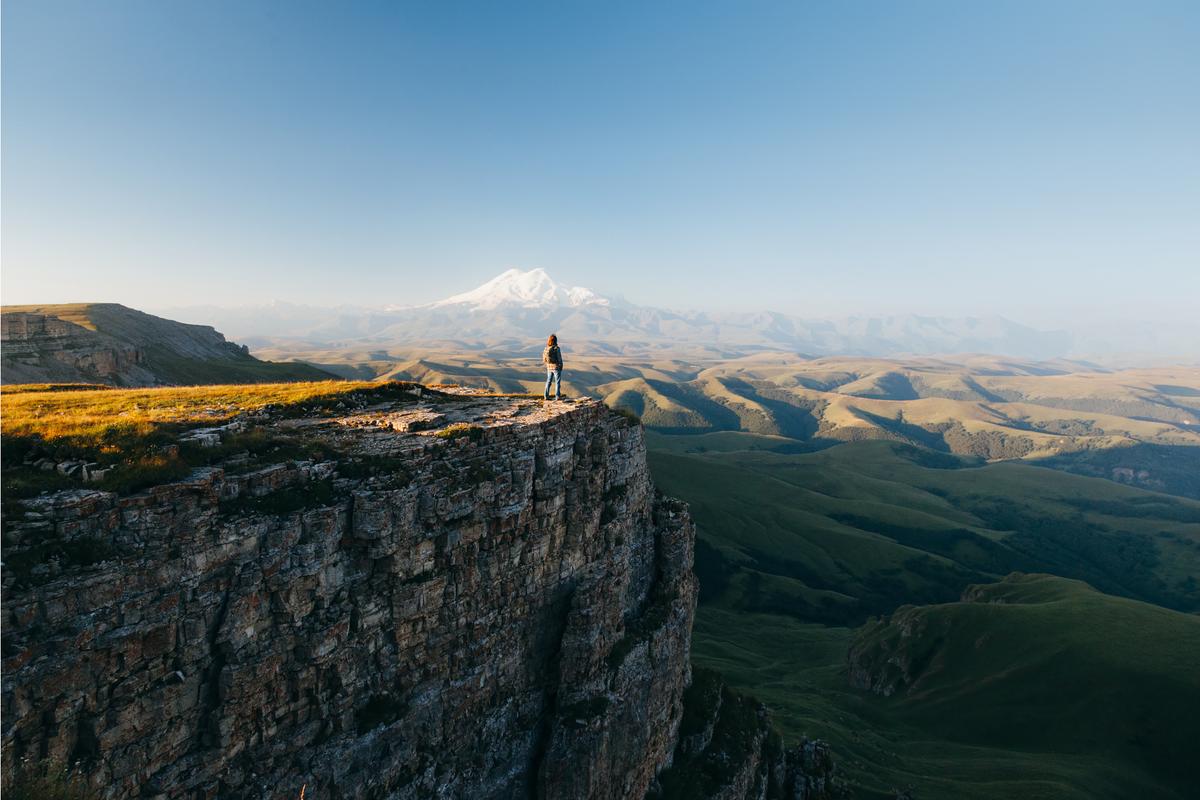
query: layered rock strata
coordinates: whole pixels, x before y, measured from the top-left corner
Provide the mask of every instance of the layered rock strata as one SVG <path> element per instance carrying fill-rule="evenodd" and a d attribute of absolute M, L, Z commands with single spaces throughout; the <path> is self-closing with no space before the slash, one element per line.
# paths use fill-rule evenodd
<path fill-rule="evenodd" d="M 6 383 L 91 380 L 99 382 L 115 382 L 119 376 L 132 385 L 146 385 L 154 383 L 154 377 L 144 366 L 142 353 L 135 347 L 51 315 L 37 313 L 5 312 L 0 317 L 0 340 L 3 344 L 3 363 Z"/>
<path fill-rule="evenodd" d="M 336 418 L 259 421 L 335 456 L 263 465 L 236 459 L 129 497 L 80 489 L 30 499 L 5 532 L 5 564 L 51 537 L 101 554 L 93 566 L 34 570 L 20 578 L 6 571 L 4 595 L 3 768 L 27 757 L 81 764 L 105 797 L 291 797 L 350 798 L 635 798 L 643 796 L 674 753 L 685 691 L 696 586 L 691 569 L 694 531 L 684 506 L 656 495 L 648 474 L 641 428 L 593 401 L 547 406 L 531 400 L 461 397 L 437 403 L 439 428 L 414 431 L 406 416 L 430 418 L 431 408 L 378 409 Z"/>
<path fill-rule="evenodd" d="M 308 380 L 332 379 L 332 374 L 305 364 L 264 362 L 252 357 L 246 347 L 229 341 L 210 326 L 180 323 L 113 303 L 25 306 L 4 306 L 0 311 L 0 379 L 6 384 L 45 383 L 95 383 L 126 387 Z"/>

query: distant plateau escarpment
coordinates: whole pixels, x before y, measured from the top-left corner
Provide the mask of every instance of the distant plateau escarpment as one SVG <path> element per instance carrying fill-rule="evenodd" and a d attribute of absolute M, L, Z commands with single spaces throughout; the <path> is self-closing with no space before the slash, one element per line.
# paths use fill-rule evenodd
<path fill-rule="evenodd" d="M 139 312 L 118 304 L 70 304 L 66 305 L 5 306 L 0 317 L 0 339 L 2 343 L 2 377 L 4 384 L 91 383 L 118 386 L 185 385 L 211 383 L 247 383 L 273 381 L 316 380 L 334 377 L 320 369 L 299 363 L 273 363 L 253 358 L 245 347 L 229 342 L 210 326 L 185 324 Z"/>

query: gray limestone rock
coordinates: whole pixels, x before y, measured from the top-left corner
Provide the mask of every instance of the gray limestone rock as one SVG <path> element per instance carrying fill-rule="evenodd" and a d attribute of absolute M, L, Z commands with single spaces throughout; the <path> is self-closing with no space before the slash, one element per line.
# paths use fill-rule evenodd
<path fill-rule="evenodd" d="M 622 798 L 643 796 L 675 748 L 686 685 L 697 584 L 691 570 L 694 531 L 684 505 L 657 497 L 649 478 L 641 428 L 591 400 L 549 407 L 528 400 L 466 398 L 438 405 L 439 424 L 468 426 L 463 437 L 328 419 L 288 428 L 344 455 L 329 461 L 292 461 L 227 470 L 221 464 L 197 470 L 186 479 L 127 496 L 92 490 L 65 491 L 29 500 L 5 537 L 5 563 L 50 537 L 96 547 L 105 557 L 85 564 L 56 563 L 20 582 L 7 569 L 4 577 L 3 769 L 29 754 L 84 765 L 105 798 L 267 798 L 305 796 L 316 798 Z"/>

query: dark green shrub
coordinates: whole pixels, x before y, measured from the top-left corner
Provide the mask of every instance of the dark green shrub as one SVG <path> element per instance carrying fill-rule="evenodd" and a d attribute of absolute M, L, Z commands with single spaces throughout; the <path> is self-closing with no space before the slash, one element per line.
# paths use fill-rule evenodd
<path fill-rule="evenodd" d="M 483 435 L 483 429 L 478 426 L 465 423 L 457 423 L 449 426 L 433 434 L 437 438 L 449 440 L 454 440 L 466 437 L 474 442 L 480 440 Z"/>
<path fill-rule="evenodd" d="M 642 425 L 642 418 L 634 411 L 626 407 L 615 407 L 610 410 L 624 418 L 633 425 Z"/>
<path fill-rule="evenodd" d="M 340 476 L 353 479 L 360 479 L 379 476 L 395 478 L 397 482 L 406 484 L 411 480 L 411 476 L 405 467 L 405 459 L 387 456 L 364 456 L 356 458 L 340 460 L 337 465 L 337 471 Z"/>
<path fill-rule="evenodd" d="M 402 716 L 407 709 L 407 704 L 389 694 L 371 695 L 366 704 L 355 711 L 355 721 L 357 730 L 360 735 L 367 733 L 376 728 L 394 722 Z"/>
<path fill-rule="evenodd" d="M 257 513 L 272 515 L 282 515 L 305 509 L 327 506 L 336 502 L 338 498 L 331 481 L 327 479 L 284 488 L 259 497 L 240 497 L 222 502 L 220 506 L 221 513 L 232 516 Z"/>
<path fill-rule="evenodd" d="M 88 784 L 86 777 L 78 769 L 44 762 L 36 764 L 24 763 L 17 766 L 10 775 L 6 775 L 3 784 L 3 795 L 6 800 L 98 800 L 102 796 Z"/>

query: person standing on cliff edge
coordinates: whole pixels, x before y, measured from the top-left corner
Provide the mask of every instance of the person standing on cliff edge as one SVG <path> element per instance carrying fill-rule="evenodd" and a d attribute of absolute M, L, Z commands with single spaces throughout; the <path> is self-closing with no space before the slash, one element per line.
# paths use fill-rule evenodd
<path fill-rule="evenodd" d="M 548 338 L 546 347 L 543 352 L 542 361 L 547 370 L 547 375 L 544 396 L 544 400 L 549 400 L 551 385 L 554 384 L 555 394 L 555 400 L 561 400 L 561 377 L 563 366 L 563 361 L 556 334 L 551 334 Z"/>

